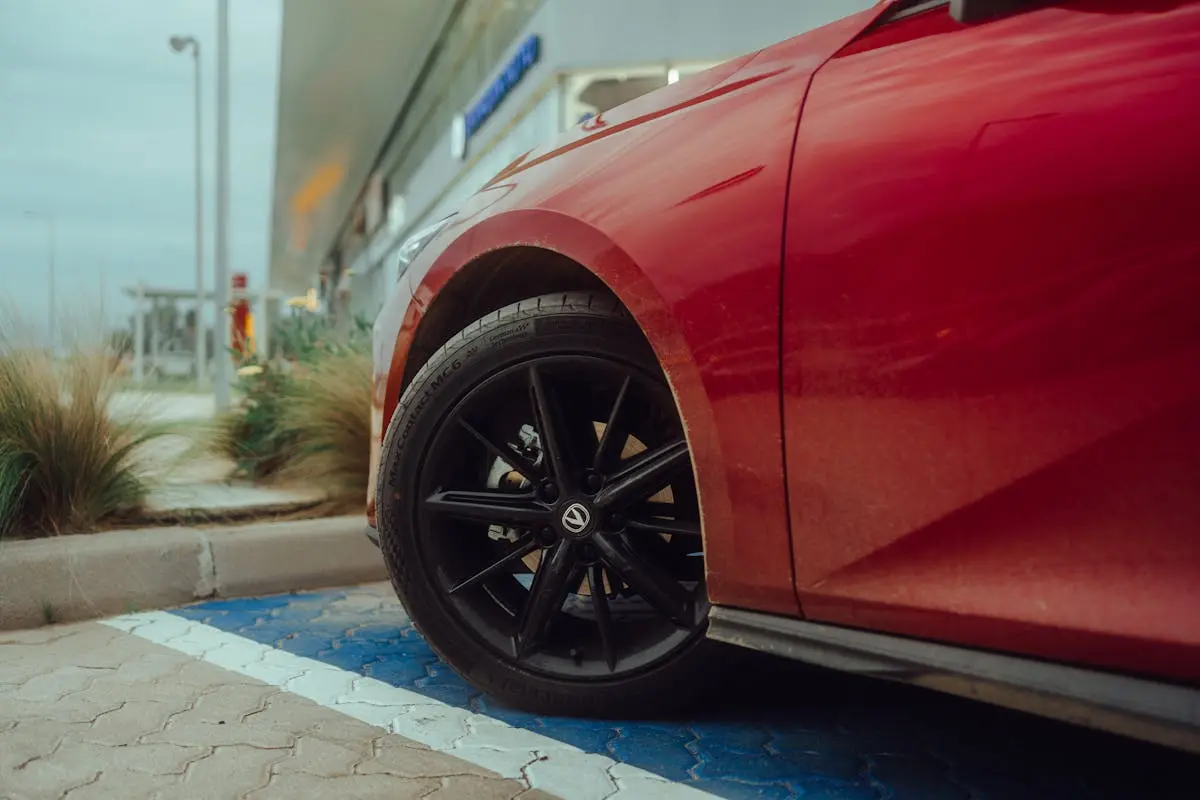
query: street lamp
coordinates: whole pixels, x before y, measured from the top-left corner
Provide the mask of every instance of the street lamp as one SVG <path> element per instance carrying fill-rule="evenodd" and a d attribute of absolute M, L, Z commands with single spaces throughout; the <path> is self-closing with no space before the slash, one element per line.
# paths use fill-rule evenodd
<path fill-rule="evenodd" d="M 229 102 L 230 96 L 229 77 L 229 0 L 216 0 L 216 50 L 217 72 L 216 103 L 216 223 L 214 270 L 215 274 L 215 303 L 219 317 L 215 332 L 216 346 L 214 393 L 217 408 L 223 411 L 230 406 L 230 382 L 231 362 L 229 357 L 230 327 L 224 316 L 229 300 L 230 284 L 228 249 L 229 195 L 230 174 L 229 159 Z"/>
<path fill-rule="evenodd" d="M 196 298 L 195 317 L 195 366 L 197 382 L 203 387 L 207 382 L 206 338 L 204 324 L 205 293 L 204 288 L 203 251 L 202 107 L 200 46 L 197 39 L 191 36 L 171 36 L 168 41 L 170 49 L 178 55 L 190 49 L 194 58 L 195 106 L 194 120 L 195 166 L 195 287 Z M 219 325 L 220 316 L 218 312 L 217 319 Z"/>
<path fill-rule="evenodd" d="M 40 219 L 47 223 L 48 237 L 48 278 L 49 312 L 48 320 L 49 330 L 49 342 L 51 351 L 55 351 L 56 341 L 56 308 L 55 261 L 56 239 L 56 220 L 54 214 L 42 214 L 30 211 L 25 211 L 24 215 L 29 218 Z"/>

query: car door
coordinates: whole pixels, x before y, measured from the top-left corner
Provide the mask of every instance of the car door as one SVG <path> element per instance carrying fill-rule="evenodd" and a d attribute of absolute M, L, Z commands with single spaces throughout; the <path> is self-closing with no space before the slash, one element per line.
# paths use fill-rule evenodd
<path fill-rule="evenodd" d="M 782 337 L 786 468 L 797 593 L 809 619 L 1116 668 L 1200 678 L 1200 339 L 1200 2 L 1157 0 L 1077 0 L 1057 3 L 1007 3 L 1008 12 L 976 25 L 958 23 L 945 3 L 899 3 L 816 73 L 797 135 L 787 214 Z"/>

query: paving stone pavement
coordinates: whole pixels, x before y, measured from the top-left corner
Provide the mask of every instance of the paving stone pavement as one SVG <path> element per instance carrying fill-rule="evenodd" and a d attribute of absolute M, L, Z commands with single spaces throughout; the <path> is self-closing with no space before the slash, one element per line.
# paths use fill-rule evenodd
<path fill-rule="evenodd" d="M 55 798 L 456 798 L 544 800 L 546 787 L 565 800 L 719 796 L 728 800 L 1163 800 L 1200 798 L 1200 758 L 915 688 L 831 673 L 784 661 L 750 658 L 729 674 L 725 684 L 685 718 L 614 721 L 544 717 L 506 709 L 470 688 L 431 652 L 385 584 L 333 591 L 203 603 L 169 612 L 136 613 L 108 621 L 0 634 L 0 800 Z"/>
<path fill-rule="evenodd" d="M 118 798 L 246 798 L 252 800 L 275 798 L 405 798 L 503 800 L 552 800 L 551 796 L 316 704 L 310 700 L 100 624 L 86 623 L 0 634 L 0 798 L 15 800 Z"/>
<path fill-rule="evenodd" d="M 923 689 L 824 671 L 777 659 L 748 659 L 708 701 L 685 719 L 609 721 L 543 717 L 500 707 L 465 683 L 435 655 L 411 624 L 387 583 L 333 591 L 205 603 L 177 610 L 175 614 L 286 652 L 313 659 L 484 715 L 729 800 L 1120 800 L 1169 800 L 1200 797 L 1200 758 Z"/>

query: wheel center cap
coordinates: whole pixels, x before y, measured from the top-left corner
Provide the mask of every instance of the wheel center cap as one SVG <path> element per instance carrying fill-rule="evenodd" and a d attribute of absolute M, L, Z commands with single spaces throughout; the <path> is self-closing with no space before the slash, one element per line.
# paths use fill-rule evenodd
<path fill-rule="evenodd" d="M 579 539 L 586 538 L 590 531 L 592 522 L 592 513 L 584 504 L 577 502 L 572 502 L 563 510 L 560 520 L 563 529 L 568 536 Z"/>

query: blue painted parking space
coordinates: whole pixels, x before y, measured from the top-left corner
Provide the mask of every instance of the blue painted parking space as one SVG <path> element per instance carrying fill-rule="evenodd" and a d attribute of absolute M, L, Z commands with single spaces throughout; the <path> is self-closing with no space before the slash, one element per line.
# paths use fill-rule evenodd
<path fill-rule="evenodd" d="M 611 721 L 547 718 L 499 707 L 480 695 L 441 662 L 409 623 L 398 603 L 383 591 L 347 590 L 206 603 L 175 611 L 180 616 L 286 651 L 380 680 L 631 765 L 722 798 L 814 798 L 848 800 L 991 800 L 1151 799 L 1200 797 L 1200 758 L 924 690 L 833 673 L 757 655 L 738 660 L 717 690 L 683 719 Z"/>

